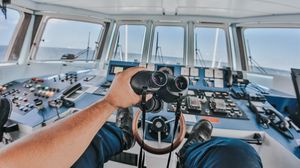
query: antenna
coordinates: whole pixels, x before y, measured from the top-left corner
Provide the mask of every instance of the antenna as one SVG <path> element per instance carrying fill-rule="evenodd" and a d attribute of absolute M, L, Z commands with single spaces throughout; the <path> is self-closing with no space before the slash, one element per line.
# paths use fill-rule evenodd
<path fill-rule="evenodd" d="M 89 31 L 88 38 L 87 46 L 86 53 L 86 63 L 88 60 L 90 47 L 90 34 L 91 34 Z"/>
<path fill-rule="evenodd" d="M 155 62 L 157 59 L 161 62 L 163 62 L 162 49 L 160 45 L 159 47 L 159 32 L 157 32 L 156 37 L 156 45 L 155 58 Z"/>
<path fill-rule="evenodd" d="M 157 60 L 159 47 L 158 42 L 159 44 L 159 32 L 157 32 L 156 37 L 156 45 L 155 58 L 155 62 Z"/>
<path fill-rule="evenodd" d="M 197 39 L 198 35 L 196 32 L 195 37 L 195 46 L 196 46 L 195 50 L 196 58 L 196 63 L 198 61 L 201 66 L 206 67 L 205 62 L 203 57 L 202 59 L 202 55 L 200 49 L 198 47 L 198 37 Z"/>
<path fill-rule="evenodd" d="M 248 51 L 248 55 L 251 66 L 252 71 L 254 66 L 255 67 L 256 67 L 259 72 L 266 74 L 268 74 L 264 68 L 258 64 L 258 62 L 252 58 L 252 55 L 249 41 L 247 38 L 247 46 L 248 50 L 246 51 Z"/>
<path fill-rule="evenodd" d="M 7 19 L 7 4 L 10 4 L 11 2 L 11 0 L 2 0 L 2 5 L 1 3 L 0 8 L 2 12 L 4 15 L 5 19 Z"/>
<path fill-rule="evenodd" d="M 196 32 L 195 37 L 195 52 L 196 60 L 196 64 L 199 60 L 200 65 L 201 63 L 198 53 L 198 41 L 197 36 L 198 36 Z"/>

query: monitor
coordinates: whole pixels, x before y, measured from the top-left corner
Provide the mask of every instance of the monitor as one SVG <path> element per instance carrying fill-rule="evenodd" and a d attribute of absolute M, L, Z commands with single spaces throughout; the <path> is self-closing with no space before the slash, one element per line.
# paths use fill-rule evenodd
<path fill-rule="evenodd" d="M 292 68 L 291 71 L 291 75 L 293 83 L 295 90 L 296 95 L 298 104 L 298 111 L 291 115 L 291 118 L 298 127 L 300 127 L 300 69 L 296 69 Z"/>

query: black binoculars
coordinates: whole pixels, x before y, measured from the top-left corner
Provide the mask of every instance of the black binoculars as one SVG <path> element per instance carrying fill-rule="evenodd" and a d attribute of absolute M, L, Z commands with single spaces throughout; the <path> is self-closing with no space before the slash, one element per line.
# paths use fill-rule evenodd
<path fill-rule="evenodd" d="M 177 76 L 177 77 L 170 75 L 163 73 L 165 72 L 157 71 L 140 71 L 133 76 L 130 83 L 132 88 L 136 94 L 140 95 L 144 92 L 148 93 L 152 93 L 153 95 L 152 99 L 148 100 L 146 103 L 146 111 L 149 112 L 159 112 L 163 107 L 163 101 L 167 103 L 169 103 L 176 102 L 178 99 L 183 98 L 187 95 L 188 85 L 188 80 L 183 76 Z"/>

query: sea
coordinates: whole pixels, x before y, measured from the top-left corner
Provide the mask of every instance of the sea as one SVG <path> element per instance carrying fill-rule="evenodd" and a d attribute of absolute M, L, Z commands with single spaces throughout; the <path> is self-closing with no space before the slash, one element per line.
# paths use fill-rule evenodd
<path fill-rule="evenodd" d="M 4 59 L 6 48 L 7 50 L 7 46 L 1 46 L 0 44 L 0 61 Z"/>
<path fill-rule="evenodd" d="M 73 54 L 77 55 L 79 53 L 83 53 L 75 60 L 85 60 L 83 61 L 93 60 L 95 57 L 95 50 L 89 50 L 89 52 L 88 52 L 84 49 L 78 49 L 60 48 L 41 47 L 38 51 L 36 60 L 60 60 L 63 55 L 66 54 Z M 278 69 L 271 68 L 267 67 L 263 67 L 259 68 L 253 67 L 251 72 L 262 73 L 261 68 L 263 68 L 267 75 L 268 74 L 284 76 L 290 75 L 290 71 Z M 182 59 L 170 56 L 164 56 L 163 58 L 163 62 L 161 63 L 170 64 L 178 64 L 182 63 Z M 7 46 L 0 45 L 0 63 L 4 59 L 5 53 Z M 132 62 L 134 60 L 138 60 L 140 59 L 140 55 L 138 54 L 130 54 Z M 205 60 L 204 59 L 204 64 L 207 65 L 211 65 L 211 61 Z M 221 62 L 220 67 L 226 67 L 226 63 L 222 63 Z M 118 55 L 116 55 L 115 59 L 120 59 Z"/>

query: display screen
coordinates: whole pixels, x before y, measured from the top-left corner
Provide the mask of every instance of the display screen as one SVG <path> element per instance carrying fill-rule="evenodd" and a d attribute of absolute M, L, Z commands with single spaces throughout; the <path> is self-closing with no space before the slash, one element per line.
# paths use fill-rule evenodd
<path fill-rule="evenodd" d="M 293 69 L 292 67 L 291 72 L 292 80 L 294 85 L 295 91 L 297 97 L 298 103 L 298 108 L 296 112 L 292 114 L 291 113 L 291 118 L 295 124 L 299 127 L 300 127 L 300 69 Z"/>
<path fill-rule="evenodd" d="M 119 66 L 114 66 L 112 65 L 109 72 L 110 75 L 114 75 L 120 72 L 122 72 L 127 69 L 133 66 L 121 66 L 117 65 Z"/>
<path fill-rule="evenodd" d="M 122 67 L 114 67 L 114 74 L 118 73 L 123 71 L 125 69 Z"/>

